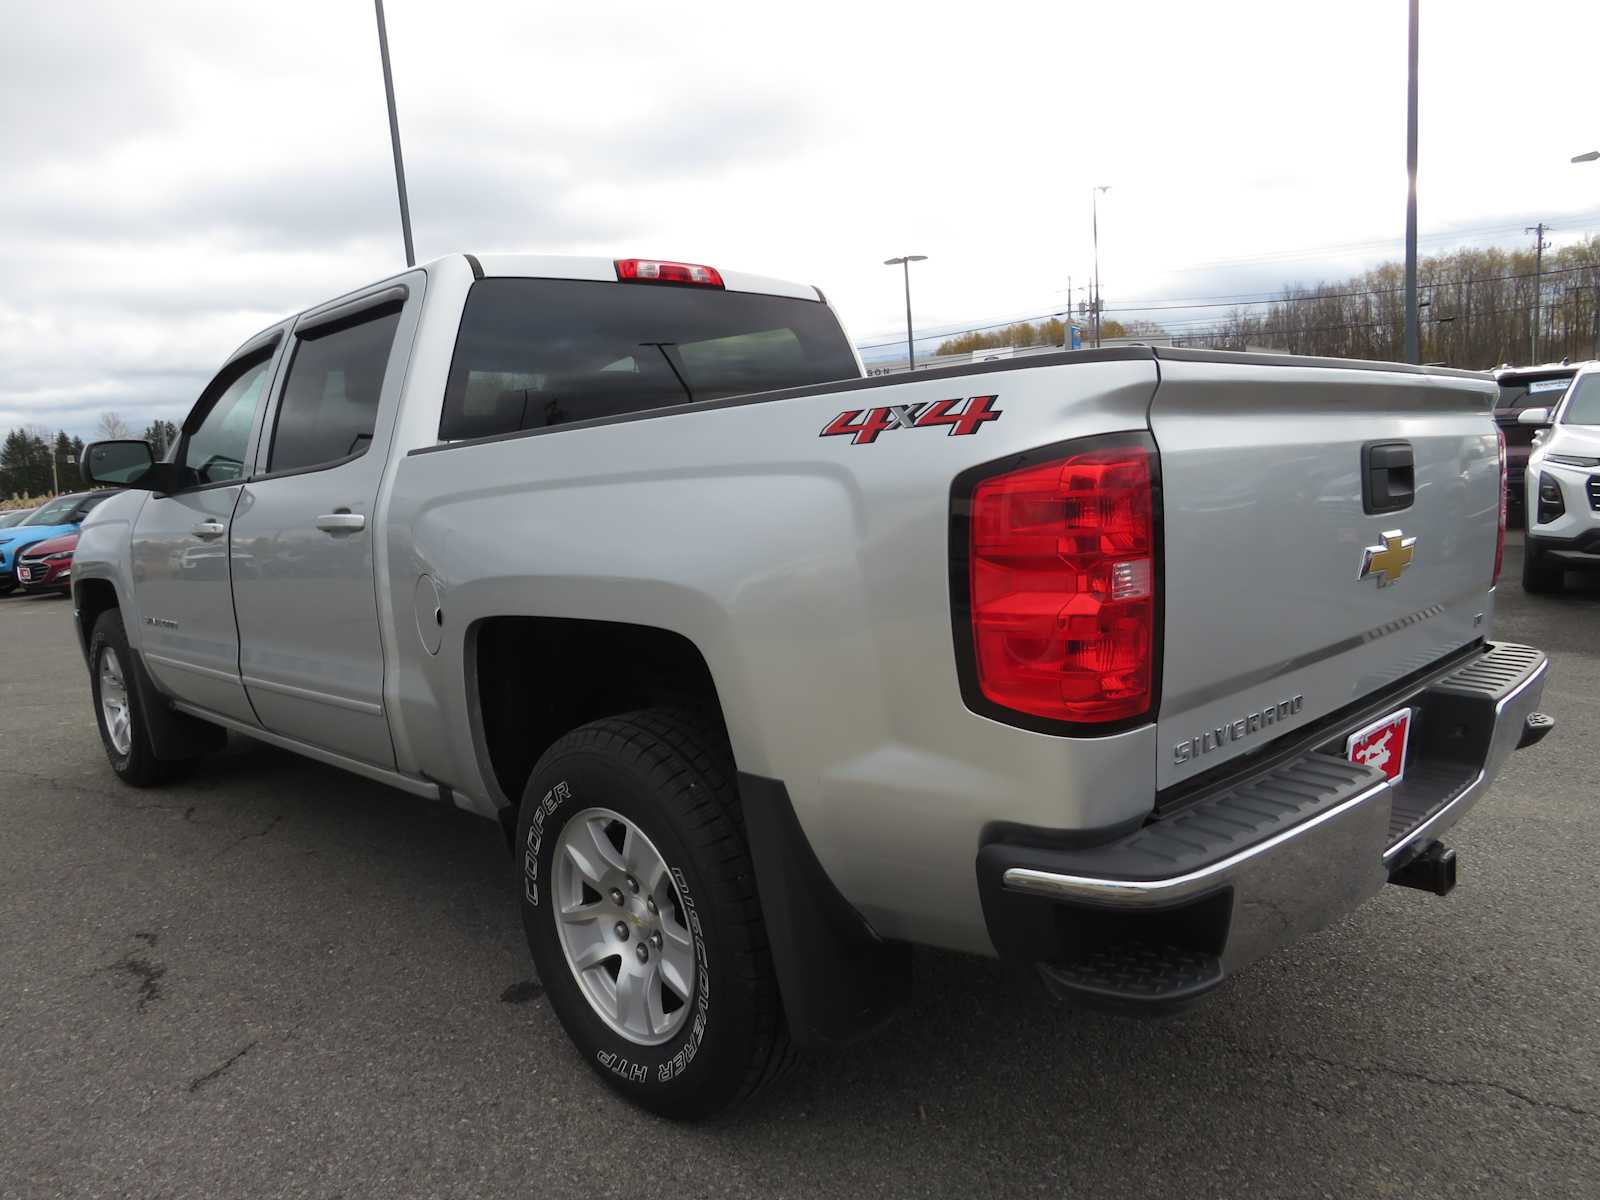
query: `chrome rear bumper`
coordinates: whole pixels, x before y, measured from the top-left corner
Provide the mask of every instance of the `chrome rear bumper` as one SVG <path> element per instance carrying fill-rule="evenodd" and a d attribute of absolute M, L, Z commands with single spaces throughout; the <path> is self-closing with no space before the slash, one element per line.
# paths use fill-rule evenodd
<path fill-rule="evenodd" d="M 1495 645 L 1402 702 L 1414 706 L 1413 744 L 1404 780 L 1392 785 L 1380 771 L 1339 758 L 1344 731 L 1333 731 L 1324 745 L 1105 845 L 1065 850 L 991 843 L 979 853 L 978 873 L 991 935 L 1003 956 L 1044 944 L 1051 952 L 1032 956 L 1070 971 L 1074 962 L 1132 941 L 1215 955 L 1219 979 L 1299 935 L 1322 927 L 1375 894 L 1391 876 L 1459 820 L 1483 794 L 1507 757 L 1525 741 L 1543 692 L 1549 660 L 1533 647 Z M 1028 930 L 1019 946 L 1015 925 Z"/>

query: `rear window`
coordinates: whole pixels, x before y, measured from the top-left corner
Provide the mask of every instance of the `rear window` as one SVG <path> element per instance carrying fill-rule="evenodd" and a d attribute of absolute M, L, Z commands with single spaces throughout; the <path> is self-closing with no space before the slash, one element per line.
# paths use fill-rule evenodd
<path fill-rule="evenodd" d="M 1572 380 L 1574 372 L 1551 378 L 1515 378 L 1502 381 L 1496 406 L 1497 410 L 1518 409 L 1529 407 L 1556 407 Z"/>
<path fill-rule="evenodd" d="M 858 366 L 843 331 L 826 305 L 806 300 L 699 288 L 538 279 L 489 279 L 475 283 L 466 302 L 445 397 L 439 436 L 445 440 L 474 438 L 719 398 L 858 377 Z"/>

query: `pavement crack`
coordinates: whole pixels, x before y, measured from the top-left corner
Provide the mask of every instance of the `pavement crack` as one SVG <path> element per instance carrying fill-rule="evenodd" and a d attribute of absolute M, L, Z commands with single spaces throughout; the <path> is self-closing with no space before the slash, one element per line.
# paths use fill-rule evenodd
<path fill-rule="evenodd" d="M 265 837 L 271 833 L 285 819 L 281 813 L 273 817 L 264 827 L 258 830 L 240 835 L 222 847 L 214 857 L 220 857 L 247 841 Z"/>
<path fill-rule="evenodd" d="M 1577 1106 L 1558 1101 L 1540 1099 L 1512 1086 L 1495 1080 L 1470 1077 L 1461 1078 L 1437 1076 L 1424 1072 L 1381 1063 L 1373 1064 L 1347 1062 L 1308 1052 L 1300 1052 L 1294 1056 L 1333 1069 L 1354 1072 L 1360 1074 L 1392 1077 L 1454 1090 L 1476 1088 L 1497 1091 L 1531 1107 L 1554 1110 L 1585 1119 L 1600 1121 L 1600 1113 Z"/>
<path fill-rule="evenodd" d="M 219 1078 L 226 1073 L 258 1045 L 258 1041 L 252 1040 L 215 1068 L 191 1080 L 186 1088 L 191 1094 Z"/>

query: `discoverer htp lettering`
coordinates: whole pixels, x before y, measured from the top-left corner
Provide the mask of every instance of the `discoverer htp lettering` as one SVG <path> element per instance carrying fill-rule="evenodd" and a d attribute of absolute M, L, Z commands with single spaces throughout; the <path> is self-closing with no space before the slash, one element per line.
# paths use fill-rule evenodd
<path fill-rule="evenodd" d="M 998 396 L 988 395 L 928 402 L 918 402 L 874 408 L 869 410 L 846 410 L 831 420 L 819 436 L 823 437 L 851 435 L 853 444 L 871 444 L 882 432 L 898 429 L 919 429 L 948 426 L 948 436 L 968 436 L 977 433 L 984 423 L 997 420 L 1003 412 L 992 407 Z"/>

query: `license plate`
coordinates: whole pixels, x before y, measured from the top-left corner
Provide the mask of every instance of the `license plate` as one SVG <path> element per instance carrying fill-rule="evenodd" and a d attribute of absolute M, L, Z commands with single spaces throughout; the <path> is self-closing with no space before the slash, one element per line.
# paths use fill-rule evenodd
<path fill-rule="evenodd" d="M 33 573 L 31 568 L 25 568 L 20 571 L 21 578 L 25 581 L 31 581 Z"/>
<path fill-rule="evenodd" d="M 1412 710 L 1405 708 L 1378 719 L 1347 738 L 1346 753 L 1350 761 L 1379 768 L 1392 782 L 1401 780 L 1404 773 Z"/>

